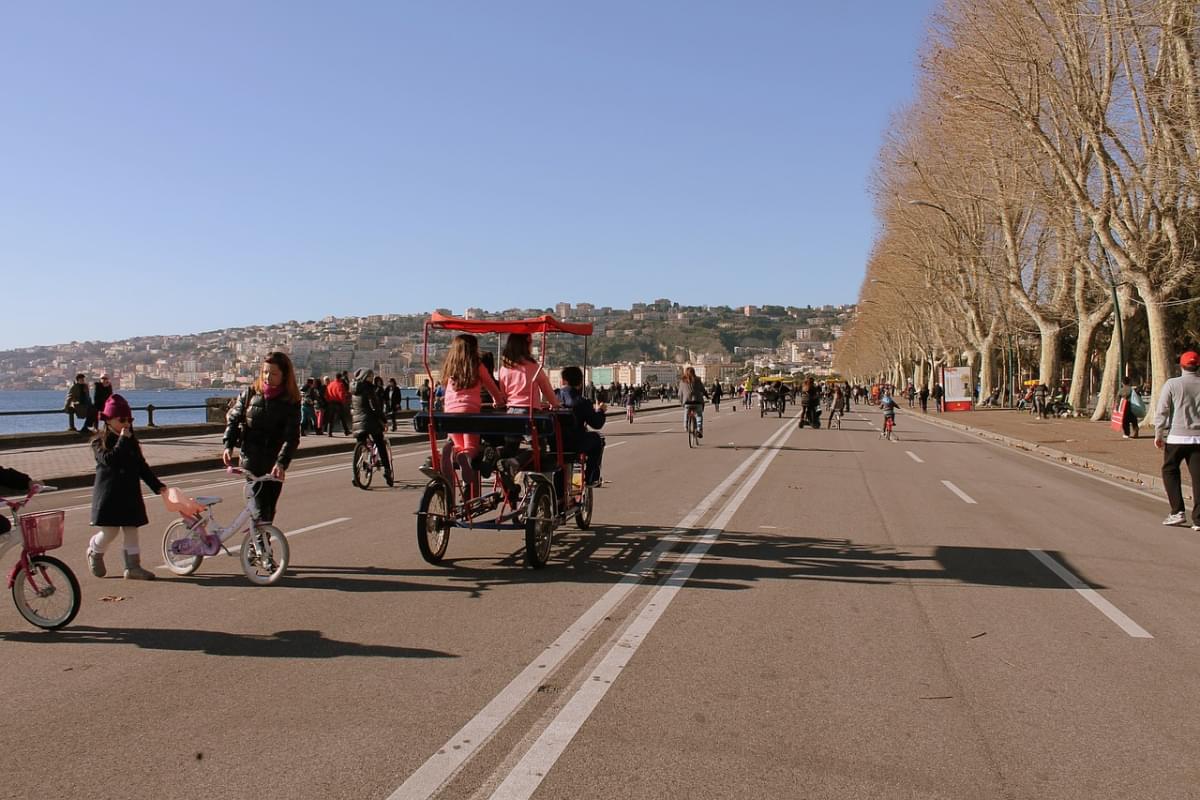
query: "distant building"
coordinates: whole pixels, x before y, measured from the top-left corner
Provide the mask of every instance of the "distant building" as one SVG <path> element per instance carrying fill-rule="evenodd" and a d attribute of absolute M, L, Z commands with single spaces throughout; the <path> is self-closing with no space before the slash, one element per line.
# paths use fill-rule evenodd
<path fill-rule="evenodd" d="M 555 316 L 561 319 L 566 319 L 572 314 L 572 307 L 570 303 L 564 302 L 556 303 L 555 310 Z"/>

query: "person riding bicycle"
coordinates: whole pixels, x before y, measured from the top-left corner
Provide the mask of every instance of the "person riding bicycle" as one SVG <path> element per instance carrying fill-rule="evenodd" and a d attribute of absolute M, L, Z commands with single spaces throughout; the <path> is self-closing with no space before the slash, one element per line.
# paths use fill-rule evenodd
<path fill-rule="evenodd" d="M 708 393 L 703 384 L 698 378 L 693 367 L 687 366 L 678 385 L 680 399 L 685 411 L 685 427 L 687 423 L 687 411 L 693 411 L 695 415 L 697 438 L 703 438 L 703 419 L 704 401 L 708 397 Z"/>
<path fill-rule="evenodd" d="M 630 392 L 626 394 L 624 406 L 625 405 L 627 416 L 630 422 L 632 422 L 637 406 L 637 399 L 634 392 Z M 559 390 L 560 400 L 562 399 L 562 389 Z M 565 382 L 565 370 L 562 378 Z"/>
<path fill-rule="evenodd" d="M 897 407 L 897 404 L 890 392 L 886 391 L 882 395 L 880 401 L 880 407 L 884 415 L 885 429 L 890 424 L 894 425 L 894 421 Z"/>
<path fill-rule="evenodd" d="M 835 416 L 839 416 L 845 413 L 848 409 L 848 399 L 845 394 L 841 385 L 836 385 L 832 392 L 830 406 L 830 413 L 827 427 L 832 428 L 835 420 Z"/>
<path fill-rule="evenodd" d="M 359 368 L 354 373 L 351 403 L 353 434 L 358 442 L 363 443 L 369 438 L 374 441 L 382 467 L 385 480 L 389 487 L 394 485 L 392 466 L 388 457 L 386 436 L 387 414 L 384 404 L 384 400 L 375 384 L 373 370 L 366 368 Z"/>

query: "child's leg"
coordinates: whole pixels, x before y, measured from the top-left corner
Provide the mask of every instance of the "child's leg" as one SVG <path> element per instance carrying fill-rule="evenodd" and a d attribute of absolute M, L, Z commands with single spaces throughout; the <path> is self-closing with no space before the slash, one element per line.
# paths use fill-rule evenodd
<path fill-rule="evenodd" d="M 110 527 L 105 526 L 94 535 L 89 542 L 86 554 L 89 570 L 94 577 L 105 577 L 107 573 L 104 561 L 103 554 L 107 547 L 118 535 L 119 528 L 114 526 Z"/>
<path fill-rule="evenodd" d="M 155 578 L 153 573 L 143 568 L 140 564 L 140 552 L 138 534 L 138 528 L 133 526 L 125 526 L 121 528 L 124 539 L 124 578 L 132 580 L 151 580 Z"/>

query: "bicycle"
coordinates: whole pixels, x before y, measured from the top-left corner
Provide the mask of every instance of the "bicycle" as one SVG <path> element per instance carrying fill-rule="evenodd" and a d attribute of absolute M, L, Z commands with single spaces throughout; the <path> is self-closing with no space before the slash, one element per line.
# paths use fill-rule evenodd
<path fill-rule="evenodd" d="M 374 472 L 382 468 L 383 462 L 373 437 L 368 437 L 363 441 L 358 442 L 353 453 L 352 468 L 352 484 L 364 490 L 369 489 Z M 389 464 L 393 463 L 390 443 L 385 434 L 384 439 Z"/>
<path fill-rule="evenodd" d="M 885 438 L 890 441 L 898 441 L 898 440 L 894 433 L 894 416 L 888 415 L 884 417 L 884 428 L 880 435 L 880 438 Z"/>
<path fill-rule="evenodd" d="M 694 408 L 688 407 L 686 413 L 686 419 L 685 426 L 688 438 L 689 448 L 699 447 L 700 437 L 696 412 Z"/>
<path fill-rule="evenodd" d="M 61 547 L 66 513 L 62 510 L 21 515 L 20 511 L 37 493 L 53 490 L 57 487 L 34 484 L 24 500 L 4 500 L 13 517 L 13 531 L 0 537 L 0 555 L 20 540 L 21 552 L 18 560 L 9 573 L 8 582 L 16 608 L 23 618 L 34 626 L 48 630 L 54 630 L 69 624 L 75 617 L 81 605 L 81 591 L 77 578 L 69 567 L 57 558 L 46 555 L 46 551 Z"/>
<path fill-rule="evenodd" d="M 234 534 L 246 529 L 239 551 L 242 568 L 248 579 L 256 585 L 274 585 L 284 575 L 290 560 L 290 549 L 285 535 L 273 525 L 256 520 L 253 498 L 255 484 L 279 480 L 267 473 L 260 477 L 247 479 L 243 490 L 246 506 L 228 527 L 223 527 L 216 522 L 212 507 L 223 501 L 221 497 L 201 497 L 193 498 L 206 509 L 197 516 L 185 516 L 171 523 L 164 532 L 162 550 L 165 563 L 170 572 L 183 576 L 191 575 L 199 568 L 205 557 L 213 556 L 224 550 L 227 555 L 234 555 L 224 545 Z M 247 475 L 244 469 L 229 467 L 226 472 L 233 475 Z"/>

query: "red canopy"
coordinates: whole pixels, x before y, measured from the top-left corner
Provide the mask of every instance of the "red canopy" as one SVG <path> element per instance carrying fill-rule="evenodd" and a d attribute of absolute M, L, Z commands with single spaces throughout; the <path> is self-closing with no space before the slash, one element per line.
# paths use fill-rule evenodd
<path fill-rule="evenodd" d="M 592 335 L 594 326 L 590 323 L 568 323 L 560 321 L 549 314 L 529 319 L 513 320 L 471 320 L 444 315 L 434 312 L 426 324 L 432 327 L 478 334 L 501 333 L 521 333 L 532 334 L 558 332 L 586 336 Z"/>

